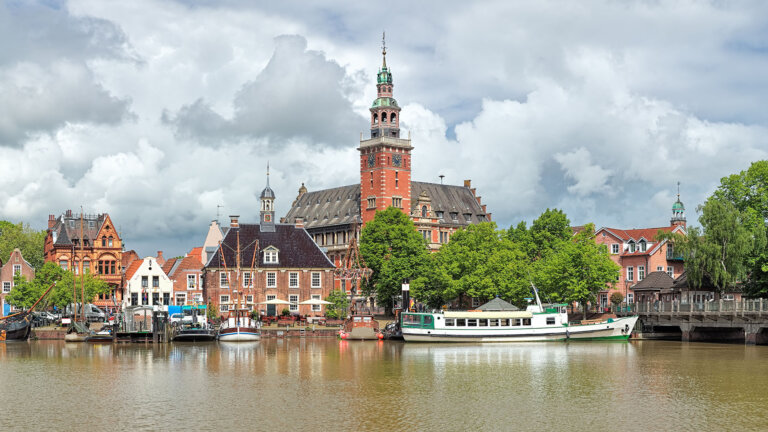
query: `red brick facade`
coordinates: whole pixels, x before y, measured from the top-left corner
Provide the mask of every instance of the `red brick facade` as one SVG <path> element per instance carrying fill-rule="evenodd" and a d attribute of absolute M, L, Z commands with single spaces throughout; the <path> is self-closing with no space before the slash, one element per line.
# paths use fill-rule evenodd
<path fill-rule="evenodd" d="M 35 270 L 23 257 L 21 252 L 17 247 L 10 255 L 8 260 L 0 269 L 0 317 L 4 314 L 5 297 L 11 292 L 14 286 L 14 276 L 18 273 L 27 280 L 32 280 L 35 276 Z"/>

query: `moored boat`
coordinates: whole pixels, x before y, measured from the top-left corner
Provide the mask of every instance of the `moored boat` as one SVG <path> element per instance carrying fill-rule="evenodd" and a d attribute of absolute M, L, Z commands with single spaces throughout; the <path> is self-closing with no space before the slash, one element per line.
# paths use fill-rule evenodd
<path fill-rule="evenodd" d="M 351 315 L 344 323 L 343 330 L 346 335 L 346 339 L 357 340 L 375 340 L 379 339 L 380 330 L 378 321 L 374 319 L 373 315 Z"/>
<path fill-rule="evenodd" d="M 250 317 L 250 310 L 246 309 L 240 309 L 230 312 L 229 317 L 220 325 L 218 338 L 221 342 L 236 342 L 257 341 L 261 338 L 259 323 Z"/>
<path fill-rule="evenodd" d="M 537 295 L 537 304 L 528 306 L 525 311 L 509 309 L 502 310 L 447 311 L 435 313 L 403 313 L 400 322 L 403 337 L 406 341 L 431 342 L 514 342 L 545 341 L 586 340 L 624 340 L 628 339 L 639 317 L 611 318 L 568 323 L 567 304 L 555 304 L 542 306 Z"/>
<path fill-rule="evenodd" d="M 171 335 L 172 342 L 198 342 L 215 341 L 217 334 L 215 328 L 208 322 L 206 317 L 207 307 L 204 305 L 185 305 L 182 309 L 185 318 L 173 324 Z"/>
<path fill-rule="evenodd" d="M 30 313 L 21 313 L 14 317 L 10 317 L 6 320 L 0 321 L 0 341 L 7 341 L 24 340 L 28 339 L 31 331 L 32 318 Z"/>

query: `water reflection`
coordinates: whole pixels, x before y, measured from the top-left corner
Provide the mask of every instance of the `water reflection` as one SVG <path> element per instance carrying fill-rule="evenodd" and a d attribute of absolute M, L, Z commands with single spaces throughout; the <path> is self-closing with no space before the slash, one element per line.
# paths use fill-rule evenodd
<path fill-rule="evenodd" d="M 377 430 L 435 430 L 555 428 L 587 427 L 591 430 L 614 430 L 619 418 L 622 430 L 662 430 L 674 423 L 682 428 L 762 430 L 768 426 L 762 407 L 768 402 L 768 347 L 657 342 L 631 343 L 601 343 L 446 345 L 314 339 L 267 339 L 259 342 L 151 345 L 99 345 L 40 342 L 0 344 L 0 382 L 3 389 L 13 389 L 24 404 L 4 404 L 0 430 L 29 429 L 19 419 L 54 417 L 82 429 L 104 427 L 102 410 L 109 412 L 110 423 L 122 429 L 219 429 L 242 430 L 295 427 Z"/>

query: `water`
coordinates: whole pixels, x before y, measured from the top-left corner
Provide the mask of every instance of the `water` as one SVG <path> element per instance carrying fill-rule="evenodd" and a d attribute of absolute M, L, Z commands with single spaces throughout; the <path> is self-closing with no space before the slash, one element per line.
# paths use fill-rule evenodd
<path fill-rule="evenodd" d="M 44 341 L 0 344 L 0 430 L 268 430 L 315 431 L 376 430 L 445 431 L 488 430 L 677 431 L 768 430 L 768 347 L 648 341 L 625 343 L 551 343 L 459 345 L 410 344 L 387 342 L 338 341 L 331 339 L 273 339 L 249 344 L 151 345 L 94 345 Z"/>

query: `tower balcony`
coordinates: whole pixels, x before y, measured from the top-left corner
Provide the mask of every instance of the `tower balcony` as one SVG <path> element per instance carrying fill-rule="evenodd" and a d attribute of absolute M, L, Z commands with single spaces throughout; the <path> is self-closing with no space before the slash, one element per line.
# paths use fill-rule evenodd
<path fill-rule="evenodd" d="M 360 146 L 358 150 L 382 145 L 410 150 L 414 147 L 411 146 L 411 140 L 409 139 L 398 138 L 383 136 L 381 136 L 360 141 Z"/>

